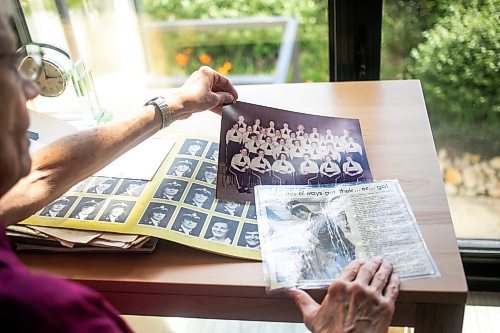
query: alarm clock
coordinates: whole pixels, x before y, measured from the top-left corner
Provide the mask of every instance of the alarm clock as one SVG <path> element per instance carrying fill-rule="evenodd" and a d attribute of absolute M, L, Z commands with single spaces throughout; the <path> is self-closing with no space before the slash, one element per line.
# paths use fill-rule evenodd
<path fill-rule="evenodd" d="M 41 47 L 43 52 L 41 73 L 36 81 L 35 81 L 39 88 L 39 94 L 46 97 L 55 97 L 59 96 L 64 92 L 68 85 L 68 80 L 71 79 L 73 68 L 73 64 L 69 55 L 67 52 L 53 45 L 41 43 L 32 43 Z M 26 57 L 20 65 L 22 67 L 27 66 L 31 66 L 32 58 Z"/>

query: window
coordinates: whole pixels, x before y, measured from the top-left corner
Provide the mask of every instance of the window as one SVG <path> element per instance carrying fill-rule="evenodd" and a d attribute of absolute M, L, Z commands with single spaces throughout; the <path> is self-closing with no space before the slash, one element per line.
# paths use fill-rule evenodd
<path fill-rule="evenodd" d="M 500 82 L 499 67 L 500 61 L 498 49 L 500 38 L 498 31 L 498 15 L 491 15 L 498 10 L 499 0 L 471 1 L 410 1 L 384 0 L 381 57 L 381 79 L 400 79 L 415 78 L 421 80 L 451 213 L 469 281 L 472 288 L 483 280 L 494 279 L 496 269 L 480 269 L 477 265 L 478 260 L 494 263 L 500 249 L 500 141 L 498 137 L 500 126 L 500 101 L 498 91 Z M 471 281 L 472 276 L 477 276 L 477 280 Z"/>
<path fill-rule="evenodd" d="M 73 66 L 80 62 L 81 71 L 95 86 L 96 96 L 91 98 L 96 109 L 110 111 L 108 115 L 98 112 L 93 115 L 102 120 L 130 105 L 142 103 L 147 89 L 179 86 L 191 72 L 203 65 L 208 65 L 227 75 L 237 84 L 258 84 L 292 82 L 329 81 L 328 17 L 327 0 L 231 1 L 222 0 L 202 1 L 164 0 L 160 1 L 144 0 L 23 0 L 18 3 L 27 28 L 22 43 L 33 42 L 51 44 L 70 53 Z M 38 97 L 34 106 L 39 112 L 48 112 L 64 118 L 61 114 L 53 111 L 55 99 Z M 116 98 L 117 90 L 133 99 L 125 103 Z M 73 103 L 77 114 L 90 103 Z M 73 94 L 67 97 L 66 106 L 76 98 Z"/>

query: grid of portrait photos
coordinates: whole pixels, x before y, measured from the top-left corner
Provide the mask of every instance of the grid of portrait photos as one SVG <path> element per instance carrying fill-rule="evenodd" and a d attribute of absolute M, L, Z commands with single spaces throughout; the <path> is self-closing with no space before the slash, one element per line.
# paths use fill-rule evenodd
<path fill-rule="evenodd" d="M 39 212 L 38 216 L 60 220 L 67 220 L 69 219 L 82 222 L 97 221 L 109 224 L 123 225 L 127 220 L 142 194 L 148 182 L 147 180 L 108 177 L 102 177 L 96 176 L 84 180 L 75 185 L 64 195 L 45 207 Z"/>
<path fill-rule="evenodd" d="M 218 171 L 218 165 L 219 143 L 209 139 L 191 138 L 186 138 L 178 148 L 174 147 L 174 151 L 178 151 L 170 163 L 161 181 L 155 189 L 154 194 L 139 223 L 149 225 L 155 210 L 158 211 L 162 206 L 166 213 L 170 211 L 175 211 L 175 217 L 165 216 L 165 227 L 178 234 L 188 238 L 196 239 L 193 244 L 202 240 L 207 244 L 212 244 L 214 249 L 222 245 L 258 252 L 260 248 L 260 243 L 256 219 L 255 206 L 247 202 L 228 200 L 217 200 L 215 194 Z"/>
<path fill-rule="evenodd" d="M 238 102 L 224 108 L 221 123 L 219 161 L 219 179 L 217 187 L 217 199 L 235 198 L 253 201 L 253 186 L 258 185 L 327 185 L 339 183 L 355 183 L 371 181 L 372 177 L 358 119 L 319 116 L 266 107 L 242 102 Z"/>
<path fill-rule="evenodd" d="M 219 143 L 212 138 L 183 138 L 177 138 L 175 145 L 156 173 L 151 181 L 134 179 L 112 178 L 93 176 L 75 185 L 64 195 L 42 209 L 37 215 L 25 221 L 26 224 L 63 227 L 80 229 L 141 234 L 170 240 L 190 246 L 226 255 L 260 260 L 260 243 L 256 217 L 255 206 L 249 202 L 229 200 L 217 200 L 215 196 L 217 182 Z"/>

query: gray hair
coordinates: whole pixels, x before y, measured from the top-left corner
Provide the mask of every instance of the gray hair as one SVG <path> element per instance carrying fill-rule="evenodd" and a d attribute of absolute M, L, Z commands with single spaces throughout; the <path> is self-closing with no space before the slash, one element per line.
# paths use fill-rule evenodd
<path fill-rule="evenodd" d="M 12 4 L 13 1 L 11 0 L 0 0 L 0 16 L 9 16 L 11 15 L 13 11 Z"/>

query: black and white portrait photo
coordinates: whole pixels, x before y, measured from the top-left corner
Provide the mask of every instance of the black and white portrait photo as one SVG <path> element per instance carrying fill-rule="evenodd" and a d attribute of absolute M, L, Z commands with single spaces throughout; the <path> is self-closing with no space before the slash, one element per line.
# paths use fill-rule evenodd
<path fill-rule="evenodd" d="M 92 178 L 92 182 L 90 186 L 87 190 L 86 193 L 98 194 L 104 194 L 108 195 L 111 194 L 120 179 L 118 178 L 94 177 L 92 177 Z"/>
<path fill-rule="evenodd" d="M 202 213 L 185 208 L 181 208 L 173 225 L 172 226 L 171 230 L 176 231 L 185 235 L 194 236 L 198 237 L 200 234 L 207 217 L 207 214 Z"/>
<path fill-rule="evenodd" d="M 116 200 L 111 200 L 98 220 L 104 222 L 124 223 L 131 211 L 135 203 L 134 201 Z"/>
<path fill-rule="evenodd" d="M 255 185 L 318 185 L 351 182 L 358 183 L 372 180 L 359 120 L 353 119 L 321 116 L 267 107 L 238 101 L 223 108 L 220 136 L 219 163 L 217 182 L 217 199 L 232 199 L 240 201 L 253 201 L 252 191 Z"/>
<path fill-rule="evenodd" d="M 128 196 L 135 197 L 139 197 L 147 184 L 147 181 L 143 180 L 135 179 L 124 179 L 123 183 L 121 184 L 116 193 L 116 195 Z"/>
<path fill-rule="evenodd" d="M 164 178 L 154 195 L 155 198 L 159 198 L 167 200 L 176 201 L 180 201 L 185 190 L 187 183 L 186 181 L 178 180 L 176 179 Z"/>
<path fill-rule="evenodd" d="M 213 142 L 211 143 L 206 155 L 205 156 L 207 159 L 212 160 L 216 162 L 219 160 L 219 143 Z"/>
<path fill-rule="evenodd" d="M 163 203 L 151 202 L 148 206 L 140 220 L 138 224 L 141 225 L 156 227 L 161 228 L 166 228 L 174 212 L 176 207 L 173 205 Z"/>
<path fill-rule="evenodd" d="M 248 208 L 248 210 L 246 214 L 246 218 L 255 220 L 257 219 L 256 212 L 255 204 L 250 204 Z"/>
<path fill-rule="evenodd" d="M 244 209 L 244 204 L 235 201 L 227 200 L 219 200 L 216 206 L 215 211 L 226 215 L 239 217 L 242 215 L 243 207 Z"/>
<path fill-rule="evenodd" d="M 238 222 L 233 220 L 222 218 L 213 215 L 204 236 L 205 239 L 220 243 L 226 244 L 230 244 L 233 242 L 236 231 L 238 226 Z"/>
<path fill-rule="evenodd" d="M 259 235 L 258 228 L 257 224 L 248 223 L 244 223 L 239 239 L 237 245 L 243 247 L 257 249 L 261 248 L 260 247 L 260 240 Z"/>
<path fill-rule="evenodd" d="M 184 158 L 176 158 L 167 172 L 167 175 L 170 175 L 180 177 L 190 178 L 192 175 L 198 163 L 198 161 L 194 159 Z"/>
<path fill-rule="evenodd" d="M 184 201 L 185 203 L 199 208 L 210 209 L 215 198 L 215 190 L 211 188 L 197 184 L 192 184 Z"/>
<path fill-rule="evenodd" d="M 203 162 L 195 178 L 196 179 L 205 182 L 209 184 L 216 185 L 217 175 L 217 166 L 211 163 Z"/>
<path fill-rule="evenodd" d="M 83 193 L 87 185 L 90 183 L 91 179 L 90 177 L 79 182 L 70 188 L 67 192 L 68 193 L 74 192 Z"/>
<path fill-rule="evenodd" d="M 206 140 L 194 139 L 186 139 L 179 152 L 179 154 L 187 155 L 192 156 L 201 157 L 206 147 L 208 142 Z"/>
<path fill-rule="evenodd" d="M 64 196 L 59 198 L 44 208 L 39 215 L 40 216 L 49 217 L 60 218 L 64 217 L 71 207 L 76 200 L 78 196 Z"/>
<path fill-rule="evenodd" d="M 104 203 L 105 199 L 101 198 L 83 197 L 80 201 L 70 215 L 70 218 L 82 220 L 94 220 L 97 214 Z"/>

